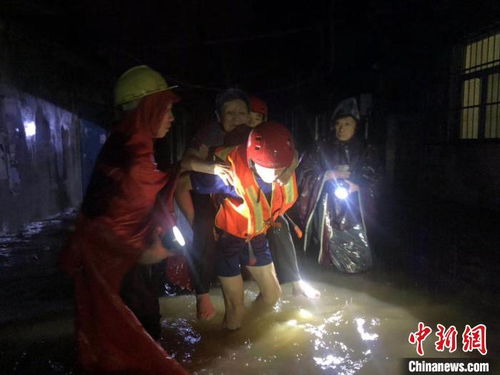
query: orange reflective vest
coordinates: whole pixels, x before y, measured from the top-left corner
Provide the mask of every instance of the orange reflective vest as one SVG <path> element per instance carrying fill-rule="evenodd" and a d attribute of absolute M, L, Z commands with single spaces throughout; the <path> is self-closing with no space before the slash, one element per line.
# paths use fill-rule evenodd
<path fill-rule="evenodd" d="M 230 197 L 225 198 L 216 215 L 215 225 L 222 230 L 235 236 L 249 240 L 257 235 L 265 233 L 278 217 L 292 207 L 298 197 L 298 193 L 295 175 L 294 173 L 286 185 L 272 184 L 272 196 L 270 204 L 258 184 L 246 158 L 246 149 L 244 145 L 233 147 L 224 147 L 216 150 L 215 156 L 230 163 L 235 175 L 235 187 L 236 191 L 243 201 Z"/>

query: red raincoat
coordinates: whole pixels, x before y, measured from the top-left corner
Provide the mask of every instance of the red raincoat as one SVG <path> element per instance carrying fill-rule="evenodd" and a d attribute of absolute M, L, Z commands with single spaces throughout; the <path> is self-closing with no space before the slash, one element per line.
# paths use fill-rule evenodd
<path fill-rule="evenodd" d="M 153 155 L 153 138 L 165 113 L 168 101 L 176 99 L 168 92 L 161 92 L 143 98 L 137 109 L 128 115 L 115 129 L 103 148 L 97 162 L 93 180 L 98 181 L 97 188 L 89 187 L 75 231 L 61 257 L 62 268 L 75 279 L 76 313 L 76 335 L 78 350 L 79 364 L 86 371 L 98 374 L 113 372 L 136 374 L 188 374 L 178 362 L 171 358 L 167 354 L 144 329 L 133 313 L 123 302 L 120 296 L 120 287 L 124 274 L 136 264 L 141 254 L 151 243 L 154 234 L 158 227 L 165 226 L 163 204 L 158 204 L 157 195 L 168 184 L 169 176 L 156 168 Z"/>

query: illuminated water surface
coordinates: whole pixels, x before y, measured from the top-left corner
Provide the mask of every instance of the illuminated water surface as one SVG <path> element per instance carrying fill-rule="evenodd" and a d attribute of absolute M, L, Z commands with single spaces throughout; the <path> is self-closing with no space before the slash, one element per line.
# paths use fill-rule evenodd
<path fill-rule="evenodd" d="M 266 311 L 251 305 L 257 294 L 256 284 L 250 281 L 246 282 L 246 299 L 248 310 L 243 328 L 232 333 L 221 329 L 223 314 L 223 302 L 221 292 L 214 287 L 212 294 L 218 313 L 214 321 L 202 323 L 196 322 L 194 298 L 189 296 L 162 299 L 162 312 L 164 316 L 164 346 L 187 368 L 197 374 L 398 374 L 404 357 L 417 357 L 415 347 L 408 343 L 408 335 L 417 329 L 418 322 L 422 321 L 434 328 L 437 323 L 460 326 L 467 323 L 460 309 L 424 297 L 416 292 L 410 292 L 390 284 L 371 281 L 364 275 L 344 275 L 330 271 L 315 272 L 316 280 L 311 283 L 322 292 L 321 300 L 313 300 L 292 296 L 290 286 L 284 286 L 284 296 L 274 308 Z M 465 357 L 464 352 L 438 353 L 434 348 L 435 336 L 429 338 L 424 342 L 425 357 Z"/>

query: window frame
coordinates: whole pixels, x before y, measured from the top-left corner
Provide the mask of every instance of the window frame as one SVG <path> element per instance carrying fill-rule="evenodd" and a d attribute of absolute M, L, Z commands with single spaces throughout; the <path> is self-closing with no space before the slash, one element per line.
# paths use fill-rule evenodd
<path fill-rule="evenodd" d="M 482 69 L 476 67 L 483 65 L 487 65 L 490 63 L 486 63 L 467 69 L 472 71 L 466 71 L 465 64 L 467 46 L 500 33 L 500 25 L 496 26 L 482 32 L 470 35 L 454 47 L 451 55 L 450 74 L 451 78 L 450 89 L 449 125 L 448 138 L 459 143 L 500 143 L 500 124 L 497 124 L 497 133 L 495 138 L 485 138 L 486 112 L 487 105 L 496 104 L 500 105 L 500 100 L 493 103 L 487 103 L 488 89 L 488 80 L 490 75 L 496 73 L 500 74 L 500 64 Z M 469 107 L 464 106 L 464 82 L 476 78 L 480 79 L 479 98 L 479 106 L 477 137 L 467 138 L 462 138 L 462 122 L 461 118 L 464 109 Z M 493 64 L 499 60 L 492 60 Z"/>

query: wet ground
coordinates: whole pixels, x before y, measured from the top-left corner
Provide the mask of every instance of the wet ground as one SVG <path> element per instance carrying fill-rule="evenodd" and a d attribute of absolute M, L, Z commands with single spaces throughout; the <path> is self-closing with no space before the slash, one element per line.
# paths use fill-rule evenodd
<path fill-rule="evenodd" d="M 247 281 L 246 301 L 249 308 L 243 329 L 230 333 L 221 329 L 223 303 L 219 289 L 213 288 L 212 293 L 218 313 L 214 320 L 203 324 L 196 321 L 194 299 L 191 295 L 161 298 L 163 321 L 163 346 L 191 372 L 201 374 L 401 374 L 402 358 L 417 357 L 415 346 L 408 343 L 408 335 L 417 330 L 418 322 L 423 322 L 434 330 L 424 344 L 425 357 L 480 357 L 494 361 L 500 354 L 498 260 L 499 227 L 494 214 L 444 203 L 423 206 L 399 201 L 399 208 L 382 217 L 374 243 L 377 253 L 377 265 L 372 271 L 359 275 L 344 275 L 326 267 L 320 267 L 309 257 L 301 257 L 304 277 L 323 293 L 320 301 L 291 296 L 290 286 L 285 286 L 283 299 L 272 309 L 265 312 L 250 304 L 257 294 L 256 285 Z M 1 286 L 0 297 L 0 366 L 2 374 L 73 374 L 75 353 L 72 343 L 72 291 L 70 281 L 57 271 L 56 258 L 71 226 L 73 215 L 68 214 L 32 225 L 19 235 L 0 237 Z M 483 357 L 476 351 L 466 354 L 461 347 L 461 334 L 466 323 L 472 327 L 480 323 L 487 325 L 488 354 Z M 453 353 L 439 353 L 434 347 L 436 326 L 439 322 L 447 327 L 454 325 L 458 331 L 458 349 Z M 500 373 L 498 365 L 489 372 Z"/>

